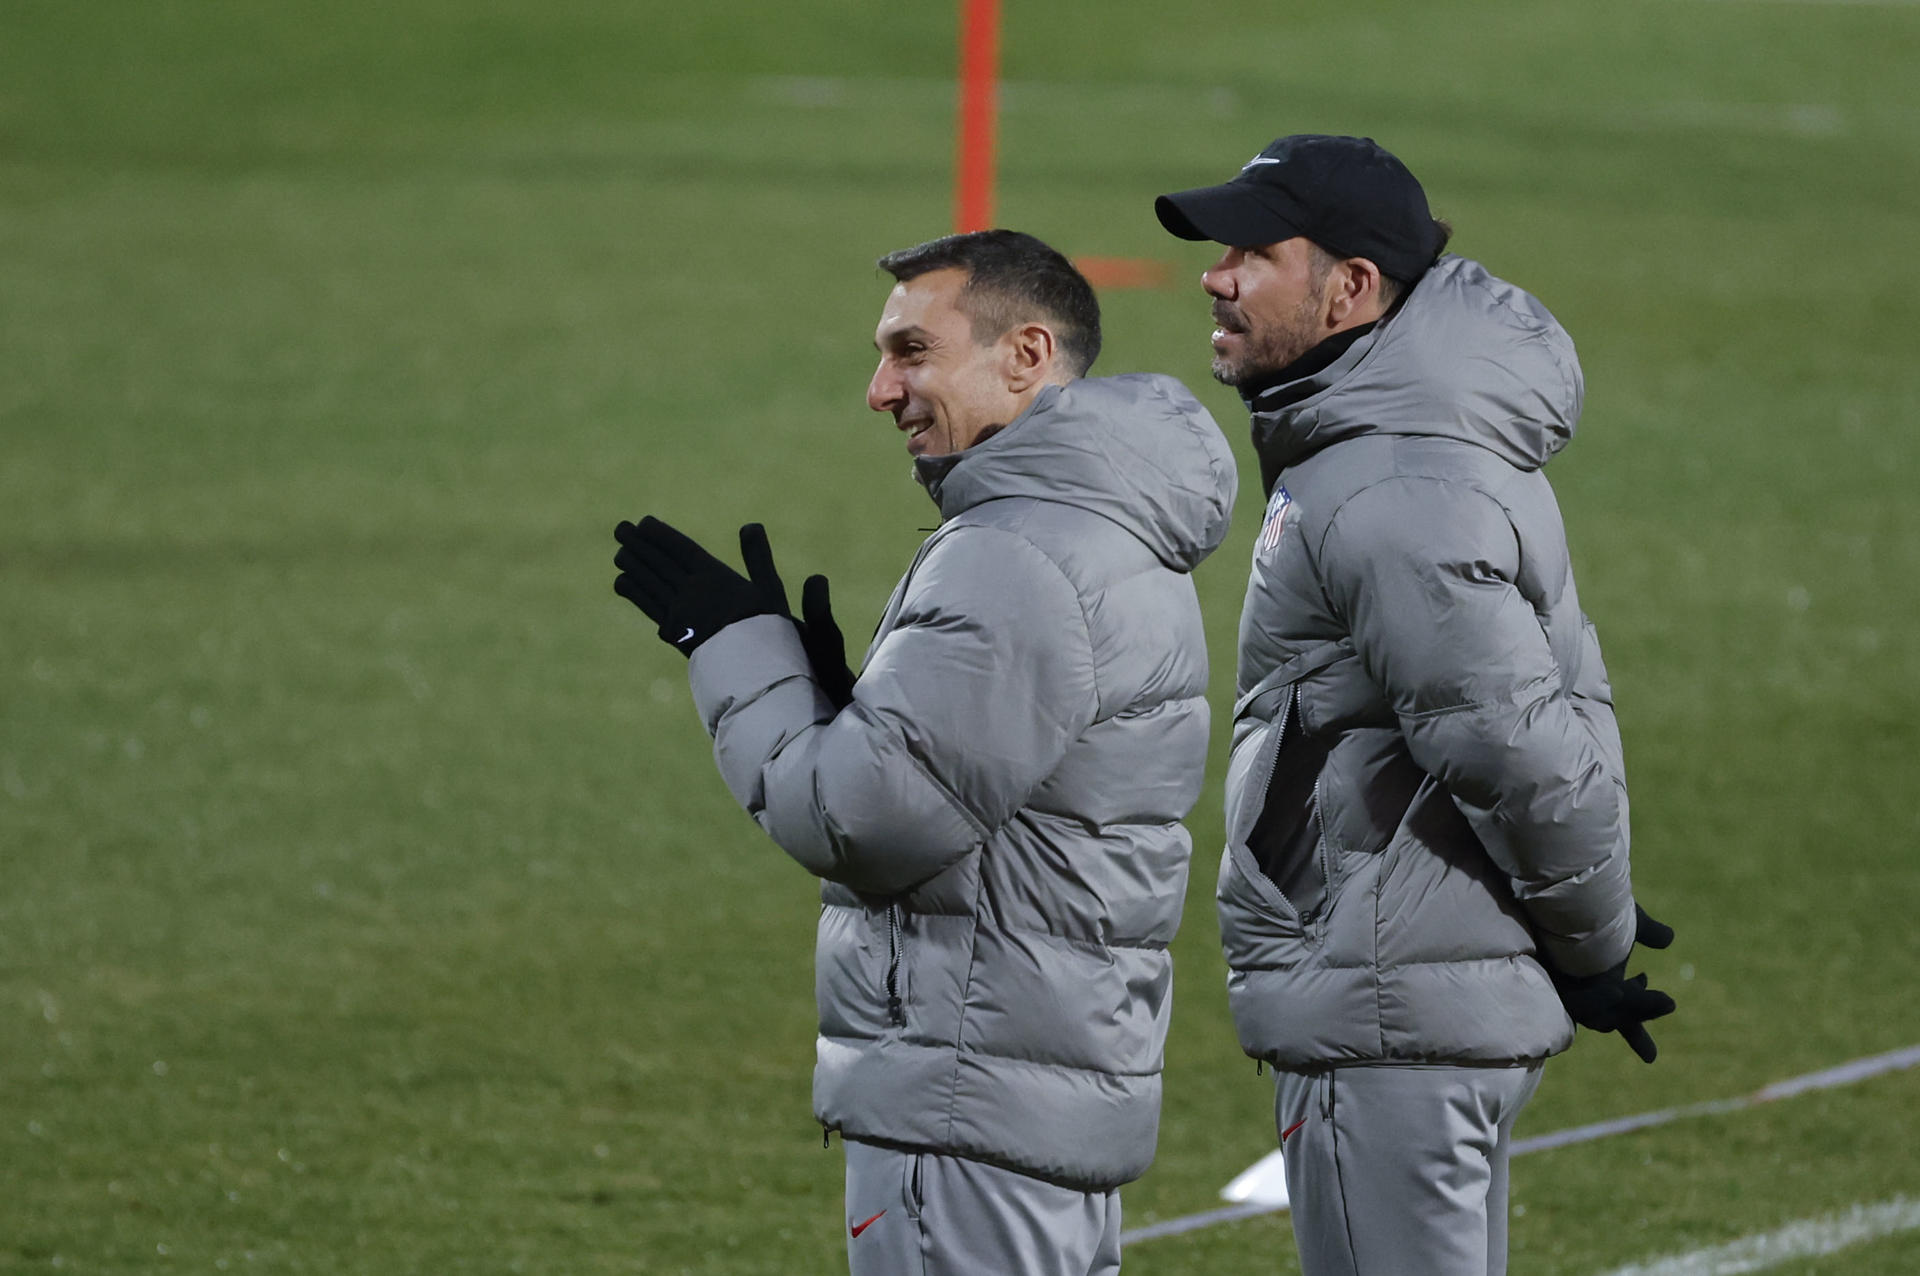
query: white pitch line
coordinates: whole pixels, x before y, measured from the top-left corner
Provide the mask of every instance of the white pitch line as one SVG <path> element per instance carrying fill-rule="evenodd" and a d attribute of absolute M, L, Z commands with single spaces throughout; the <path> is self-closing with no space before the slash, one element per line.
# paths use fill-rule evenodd
<path fill-rule="evenodd" d="M 1920 1066 L 1920 1044 L 1864 1058 L 1771 1084 L 1750 1094 L 1649 1112 L 1576 1127 L 1516 1141 L 1511 1150 L 1511 1156 L 1563 1147 L 1693 1117 L 1724 1114 L 1813 1091 L 1840 1087 L 1889 1073 Z M 1188 1232 L 1216 1224 L 1283 1210 L 1285 1206 L 1241 1204 L 1161 1221 L 1121 1233 L 1121 1245 Z"/>
<path fill-rule="evenodd" d="M 1793 1260 L 1827 1255 L 1847 1247 L 1905 1231 L 1920 1229 L 1920 1201 L 1897 1197 L 1874 1205 L 1856 1205 L 1845 1213 L 1797 1221 L 1771 1232 L 1752 1235 L 1724 1245 L 1615 1269 L 1605 1276 L 1733 1276 L 1773 1268 Z"/>
<path fill-rule="evenodd" d="M 1513 1145 L 1512 1155 L 1557 1148 L 1696 1116 L 1719 1115 L 1807 1092 L 1838 1087 L 1888 1073 L 1920 1066 L 1920 1044 L 1850 1062 L 1772 1084 L 1751 1094 L 1644 1113 L 1519 1140 Z"/>

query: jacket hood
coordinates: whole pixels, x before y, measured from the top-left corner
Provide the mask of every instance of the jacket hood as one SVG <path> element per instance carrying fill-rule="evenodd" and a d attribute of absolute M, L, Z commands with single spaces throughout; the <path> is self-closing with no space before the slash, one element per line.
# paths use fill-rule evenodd
<path fill-rule="evenodd" d="M 1250 399 L 1254 443 L 1267 476 L 1328 444 L 1365 434 L 1429 436 L 1456 439 L 1489 449 L 1519 469 L 1538 470 L 1572 438 L 1585 392 L 1571 337 L 1537 299 L 1465 257 L 1445 256 L 1423 276 L 1396 312 L 1326 367 L 1301 379 L 1265 388 Z"/>
<path fill-rule="evenodd" d="M 947 520 L 984 501 L 1022 496 L 1085 508 L 1127 529 L 1172 569 L 1190 571 L 1219 545 L 1227 533 L 1237 488 L 1236 467 L 1227 442 L 1209 413 L 1178 380 L 1160 375 L 1132 374 L 1045 387 L 1024 413 L 989 439 L 955 455 L 917 458 L 916 474 Z"/>

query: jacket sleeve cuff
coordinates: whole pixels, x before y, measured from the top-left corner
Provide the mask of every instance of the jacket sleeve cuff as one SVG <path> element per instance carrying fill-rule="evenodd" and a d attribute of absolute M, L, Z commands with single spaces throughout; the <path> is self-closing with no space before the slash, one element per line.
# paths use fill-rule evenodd
<path fill-rule="evenodd" d="M 1604 925 L 1578 939 L 1566 938 L 1541 930 L 1538 937 L 1545 956 L 1560 973 L 1575 977 L 1585 977 L 1606 971 L 1626 960 L 1634 946 L 1637 920 L 1633 903 L 1630 895 L 1623 912 L 1618 913 Z"/>
<path fill-rule="evenodd" d="M 782 680 L 798 676 L 811 678 L 811 669 L 796 626 L 788 617 L 768 614 L 750 617 L 723 628 L 694 651 L 689 660 L 689 679 L 695 705 L 710 733 L 730 705 L 751 700 Z"/>
<path fill-rule="evenodd" d="M 834 718 L 836 708 L 815 681 L 795 624 L 785 616 L 761 615 L 728 626 L 697 648 L 689 662 L 689 678 L 695 705 L 706 728 L 716 741 L 715 756 L 724 781 L 741 805 L 756 816 L 765 807 L 764 768 L 790 739 L 811 726 Z"/>

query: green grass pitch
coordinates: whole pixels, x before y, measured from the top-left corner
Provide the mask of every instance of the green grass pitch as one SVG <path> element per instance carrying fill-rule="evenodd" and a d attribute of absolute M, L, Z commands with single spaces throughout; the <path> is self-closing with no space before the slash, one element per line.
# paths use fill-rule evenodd
<path fill-rule="evenodd" d="M 840 1161 L 810 1121 L 812 884 L 734 808 L 712 769 L 676 657 L 610 589 L 613 522 L 653 511 L 722 546 L 742 521 L 765 520 L 790 581 L 826 569 L 850 633 L 863 634 L 933 516 L 888 422 L 863 407 L 882 253 L 948 229 L 955 18 L 947 6 L 496 0 L 14 0 L 0 25 L 0 1272 L 830 1273 L 841 1265 Z M 1467 252 L 1546 299 L 1579 341 L 1590 389 L 1581 435 L 1552 469 L 1621 703 L 1643 898 L 1680 936 L 1646 965 L 1681 1001 L 1649 1069 L 1613 1039 L 1588 1037 L 1549 1070 L 1522 1134 L 1736 1093 L 1920 1038 L 1920 444 L 1919 10 L 1911 4 L 1679 0 L 1355 4 L 1018 0 L 1006 6 L 1000 219 L 1080 254 L 1164 261 L 1172 286 L 1107 294 L 1107 372 L 1154 369 L 1186 379 L 1242 444 L 1238 401 L 1207 379 L 1202 249 L 1158 230 L 1152 195 L 1221 178 L 1282 131 L 1368 132 L 1408 158 Z M 1582 1276 L 1920 1190 L 1920 1074 L 1525 1158 L 1515 1172 L 1514 1271 Z M 1159 1162 L 1125 1197 L 1132 1225 L 1211 1208 L 1222 1183 L 1272 1146 L 1268 1088 L 1234 1046 L 1211 907 L 1222 751 L 1216 747 L 1185 921 Z M 1295 1270 L 1284 1214 L 1130 1248 L 1139 1276 Z M 1235 536 L 1199 573 L 1222 701 L 1258 500 L 1243 497 Z M 1920 1267 L 1912 1231 L 1790 1269 L 1872 1276 Z"/>

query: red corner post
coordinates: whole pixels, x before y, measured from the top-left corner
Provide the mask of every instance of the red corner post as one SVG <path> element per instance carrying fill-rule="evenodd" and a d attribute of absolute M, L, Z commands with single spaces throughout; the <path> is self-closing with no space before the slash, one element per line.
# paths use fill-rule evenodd
<path fill-rule="evenodd" d="M 990 228 L 993 224 L 996 125 L 998 85 L 999 0 L 961 0 L 960 66 L 955 191 L 955 231 L 964 232 Z"/>

